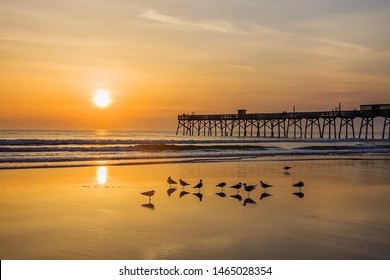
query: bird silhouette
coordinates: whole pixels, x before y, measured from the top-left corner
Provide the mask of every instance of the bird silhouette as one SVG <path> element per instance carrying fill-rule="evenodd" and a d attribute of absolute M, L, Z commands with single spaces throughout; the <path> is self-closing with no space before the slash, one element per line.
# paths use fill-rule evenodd
<path fill-rule="evenodd" d="M 155 191 L 154 190 L 150 190 L 152 191 L 142 192 L 141 194 L 149 197 L 153 196 L 155 193 Z"/>
<path fill-rule="evenodd" d="M 301 188 L 304 186 L 304 182 L 303 181 L 299 181 L 299 182 L 293 184 L 292 186 L 294 187 L 298 187 L 299 188 L 299 192 L 301 192 Z M 299 198 L 299 195 L 298 196 Z"/>
<path fill-rule="evenodd" d="M 142 192 L 141 194 L 149 197 L 149 204 L 151 202 L 151 198 L 155 193 L 155 191 L 154 190 L 150 190 L 152 191 Z"/>
<path fill-rule="evenodd" d="M 200 190 L 203 186 L 202 178 L 201 180 L 200 178 L 200 182 L 192 188 L 196 188 Z"/>
<path fill-rule="evenodd" d="M 174 184 L 177 184 L 177 182 L 175 181 L 169 176 L 167 180 L 167 182 L 170 186 Z"/>
<path fill-rule="evenodd" d="M 273 187 L 273 186 L 262 181 L 260 181 L 261 186 L 264 190 L 264 192 L 266 188 L 268 188 Z"/>
<path fill-rule="evenodd" d="M 238 193 L 239 191 L 242 187 L 242 183 L 240 182 L 237 184 L 229 187 L 235 189 L 237 190 Z"/>
<path fill-rule="evenodd" d="M 222 182 L 218 184 L 217 183 L 216 187 L 221 187 L 222 189 L 222 191 L 225 186 L 226 186 L 226 182 Z"/>
<path fill-rule="evenodd" d="M 288 170 L 292 168 L 292 167 L 289 166 L 285 166 L 283 169 L 285 174 L 288 174 Z"/>
<path fill-rule="evenodd" d="M 188 185 L 190 185 L 190 184 L 186 182 L 181 179 L 179 179 L 179 182 L 182 187 L 184 187 Z"/>
<path fill-rule="evenodd" d="M 244 182 L 243 187 L 244 185 L 244 190 L 248 192 L 248 194 L 256 188 L 256 185 L 246 185 Z"/>
<path fill-rule="evenodd" d="M 299 181 L 299 182 L 293 184 L 292 186 L 301 188 L 302 187 L 304 186 L 304 182 L 303 181 Z"/>

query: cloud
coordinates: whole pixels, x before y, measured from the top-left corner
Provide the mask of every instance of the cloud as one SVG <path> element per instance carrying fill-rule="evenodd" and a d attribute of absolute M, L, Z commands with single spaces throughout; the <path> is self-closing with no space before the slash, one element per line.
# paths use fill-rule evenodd
<path fill-rule="evenodd" d="M 229 67 L 239 71 L 246 72 L 252 72 L 256 71 L 256 68 L 254 66 L 246 65 L 229 65 Z"/>
<path fill-rule="evenodd" d="M 165 15 L 151 9 L 147 9 L 140 14 L 140 17 L 162 23 L 164 23 L 183 26 L 195 29 L 210 31 L 226 33 L 236 33 L 238 34 L 245 32 L 239 28 L 235 25 L 227 21 L 221 20 L 214 20 L 192 21 L 186 20 L 176 17 Z"/>
<path fill-rule="evenodd" d="M 335 40 L 319 37 L 313 36 L 292 32 L 279 29 L 271 28 L 259 25 L 251 24 L 250 25 L 254 33 L 265 35 L 273 35 L 288 38 L 294 38 L 300 40 L 308 41 L 318 43 L 324 45 L 330 46 L 360 54 L 360 53 L 364 53 L 370 51 L 370 49 L 362 45 L 341 41 Z"/>
<path fill-rule="evenodd" d="M 304 37 L 319 43 L 321 43 L 335 47 L 341 48 L 343 49 L 352 51 L 359 54 L 362 53 L 364 53 L 370 51 L 370 49 L 369 49 L 364 46 L 356 44 L 340 41 L 326 39 L 322 38 L 318 38 L 312 37 L 302 36 Z"/>
<path fill-rule="evenodd" d="M 200 30 L 236 34 L 245 34 L 253 36 L 259 35 L 264 36 L 277 36 L 281 38 L 286 38 L 295 39 L 303 41 L 307 41 L 329 46 L 359 54 L 370 51 L 369 49 L 364 46 L 347 42 L 335 40 L 292 32 L 279 29 L 251 23 L 240 22 L 239 26 L 228 21 L 224 20 L 207 20 L 193 21 L 187 20 L 177 17 L 162 14 L 155 10 L 151 9 L 145 9 L 139 16 L 142 18 L 154 21 L 161 23 L 175 25 Z"/>
<path fill-rule="evenodd" d="M 148 9 L 141 13 L 140 17 L 156 21 L 160 22 L 176 24 L 184 24 L 184 21 L 183 21 L 178 18 L 161 14 L 154 10 Z"/>

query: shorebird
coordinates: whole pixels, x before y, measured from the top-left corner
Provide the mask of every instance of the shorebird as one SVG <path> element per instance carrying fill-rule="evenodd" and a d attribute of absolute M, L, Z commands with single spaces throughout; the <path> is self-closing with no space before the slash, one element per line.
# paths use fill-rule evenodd
<path fill-rule="evenodd" d="M 150 190 L 152 191 L 142 192 L 141 194 L 149 197 L 149 198 L 155 194 L 155 191 L 154 190 Z"/>
<path fill-rule="evenodd" d="M 167 183 L 171 186 L 173 184 L 177 184 L 177 182 L 175 181 L 169 176 L 167 180 Z"/>
<path fill-rule="evenodd" d="M 151 200 L 151 198 L 155 193 L 155 191 L 154 190 L 150 190 L 152 191 L 142 192 L 141 194 L 149 197 L 149 204 Z"/>
<path fill-rule="evenodd" d="M 221 187 L 222 189 L 222 191 L 225 186 L 226 186 L 226 182 L 222 182 L 218 184 L 217 183 L 216 187 Z"/>
<path fill-rule="evenodd" d="M 197 185 L 196 185 L 192 188 L 198 188 L 199 190 L 203 187 L 203 183 L 201 178 L 200 181 Z"/>
<path fill-rule="evenodd" d="M 286 166 L 282 169 L 284 169 L 284 173 L 287 174 L 289 169 L 293 168 L 289 166 Z"/>
<path fill-rule="evenodd" d="M 261 186 L 264 190 L 264 192 L 266 188 L 269 188 L 273 186 L 262 181 L 260 181 Z"/>
<path fill-rule="evenodd" d="M 179 179 L 179 182 L 182 187 L 184 187 L 188 185 L 190 185 L 190 184 L 186 182 L 181 179 Z"/>
<path fill-rule="evenodd" d="M 246 192 L 247 190 L 248 194 L 256 188 L 256 185 L 246 185 L 245 182 L 243 185 Z"/>
<path fill-rule="evenodd" d="M 233 188 L 237 190 L 238 193 L 240 189 L 241 189 L 242 185 L 242 184 L 240 181 L 238 184 L 231 186 L 229 187 L 232 188 Z"/>
<path fill-rule="evenodd" d="M 304 182 L 303 181 L 299 181 L 299 182 L 293 184 L 292 186 L 301 188 L 302 187 L 304 186 Z"/>

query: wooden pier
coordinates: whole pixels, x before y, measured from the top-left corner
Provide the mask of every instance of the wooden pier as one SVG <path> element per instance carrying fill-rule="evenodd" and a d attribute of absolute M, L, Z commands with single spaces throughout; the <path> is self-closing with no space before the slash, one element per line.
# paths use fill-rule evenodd
<path fill-rule="evenodd" d="M 272 113 L 253 113 L 248 114 L 244 109 L 238 110 L 238 114 L 226 114 L 206 115 L 186 114 L 178 115 L 177 136 L 181 130 L 183 135 L 194 136 L 194 135 L 213 136 L 231 136 L 283 138 L 330 138 L 369 138 L 374 139 L 374 120 L 379 119 L 383 120 L 382 139 L 390 139 L 390 104 L 375 104 L 373 105 L 361 105 L 359 110 L 337 110 L 317 112 L 294 112 Z M 355 131 L 356 121 L 360 124 L 359 132 Z"/>

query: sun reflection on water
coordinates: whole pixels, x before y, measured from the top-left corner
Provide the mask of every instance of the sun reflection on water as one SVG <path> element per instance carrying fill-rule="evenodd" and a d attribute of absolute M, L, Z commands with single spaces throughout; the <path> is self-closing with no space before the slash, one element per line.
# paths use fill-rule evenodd
<path fill-rule="evenodd" d="M 108 174 L 106 166 L 99 166 L 98 168 L 97 166 L 97 171 L 96 178 L 98 183 L 102 185 L 107 183 Z"/>

